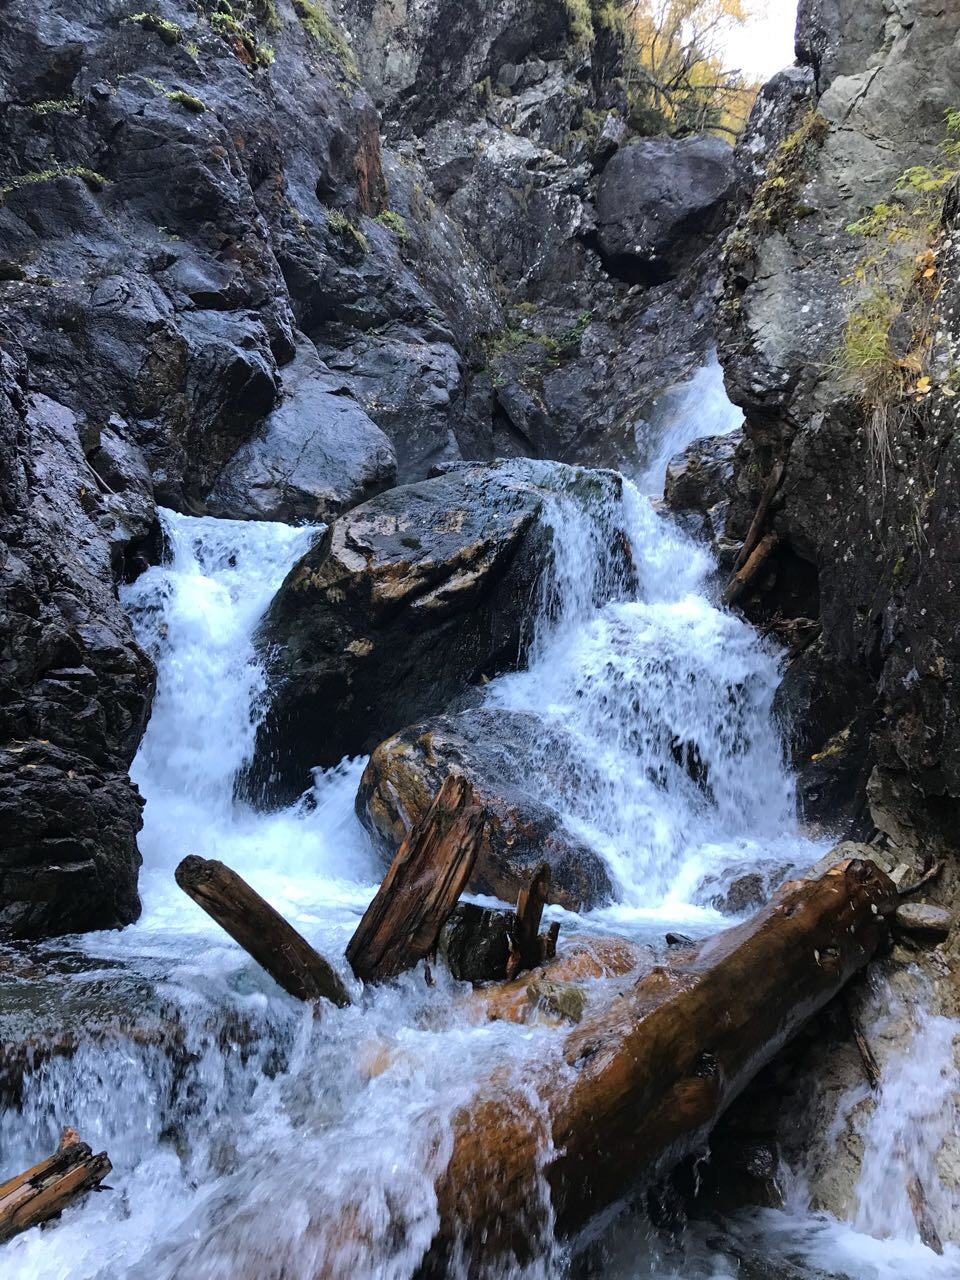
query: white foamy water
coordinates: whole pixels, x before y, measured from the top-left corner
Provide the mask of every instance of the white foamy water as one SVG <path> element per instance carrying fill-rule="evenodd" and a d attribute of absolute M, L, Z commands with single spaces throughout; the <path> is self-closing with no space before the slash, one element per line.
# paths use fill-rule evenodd
<path fill-rule="evenodd" d="M 234 797 L 234 778 L 249 757 L 265 687 L 252 642 L 257 623 L 285 575 L 317 535 L 314 530 L 163 515 L 171 557 L 124 592 L 139 638 L 158 660 L 159 695 L 133 774 L 145 797 L 143 919 L 127 931 L 83 939 L 84 965 L 59 979 L 80 1013 L 95 996 L 134 1026 L 37 1065 L 27 1078 L 21 1103 L 0 1113 L 0 1167 L 13 1173 L 49 1152 L 68 1122 L 113 1159 L 112 1192 L 86 1199 L 49 1230 L 24 1233 L 3 1250 L 3 1275 L 14 1280 L 222 1280 L 314 1280 L 319 1274 L 409 1280 L 437 1227 L 434 1179 L 449 1157 L 452 1115 L 492 1070 L 522 1091 L 528 1070 L 559 1052 L 559 1037 L 545 1028 L 473 1023 L 459 986 L 441 975 L 431 989 L 418 971 L 317 1019 L 288 997 L 175 886 L 172 869 L 187 852 L 221 858 L 239 871 L 345 971 L 342 952 L 382 872 L 352 808 L 363 761 L 348 762 L 317 777 L 313 792 L 285 812 L 261 815 Z M 543 591 L 530 670 L 491 683 L 489 705 L 535 712 L 544 726 L 539 745 L 517 762 L 524 780 L 603 855 L 619 899 L 585 921 L 598 929 L 659 935 L 675 921 L 708 931 L 724 925 L 709 898 L 741 871 L 763 869 L 774 879 L 791 863 L 813 861 L 820 851 L 797 833 L 791 780 L 770 714 L 778 660 L 743 622 L 713 605 L 711 559 L 626 485 L 622 501 L 608 501 L 575 469 L 544 463 L 516 463 L 546 490 L 547 518 L 554 531 L 555 572 Z M 609 1274 L 666 1277 L 734 1274 L 701 1241 L 679 1257 L 636 1253 Z M 564 1274 L 566 1256 L 546 1231 L 535 1266 L 501 1272 L 531 1280 Z M 809 1230 L 811 1218 L 780 1215 L 766 1234 Z M 717 430 L 715 420 L 696 420 L 682 442 Z M 624 534 L 636 573 L 624 568 Z"/>
<path fill-rule="evenodd" d="M 638 443 L 647 460 L 639 484 L 641 491 L 659 496 L 662 492 L 664 475 L 670 460 L 694 441 L 705 437 L 728 435 L 743 425 L 743 412 L 729 401 L 725 393 L 722 370 L 715 351 L 708 358 L 690 379 L 666 390 L 654 403 L 648 419 L 637 426 Z"/>
<path fill-rule="evenodd" d="M 956 1055 L 960 1032 L 958 1021 L 916 1011 L 916 1025 L 909 1042 L 883 1065 L 879 1093 L 874 1097 L 865 1084 L 841 1100 L 835 1129 L 838 1141 L 849 1112 L 856 1108 L 861 1117 L 855 1128 L 863 1145 L 861 1173 L 855 1192 L 856 1205 L 848 1222 L 811 1210 L 810 1193 L 803 1173 L 786 1177 L 787 1203 L 783 1212 L 765 1211 L 744 1218 L 736 1233 L 773 1259 L 807 1267 L 812 1280 L 821 1276 L 851 1277 L 855 1280 L 956 1280 L 960 1275 L 960 1250 L 945 1234 L 960 1218 L 960 1190 L 941 1174 L 940 1160 L 948 1140 L 957 1133 L 959 1084 Z M 921 1188 L 929 1221 L 943 1238 L 943 1255 L 939 1255 L 922 1241 L 908 1192 L 911 1182 Z"/>

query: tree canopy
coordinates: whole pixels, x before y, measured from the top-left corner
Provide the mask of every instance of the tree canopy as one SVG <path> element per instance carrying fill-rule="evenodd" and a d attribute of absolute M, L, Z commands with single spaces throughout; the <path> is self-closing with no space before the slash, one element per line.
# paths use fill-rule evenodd
<path fill-rule="evenodd" d="M 749 11 L 742 0 L 593 0 L 587 22 L 586 5 L 575 0 L 565 0 L 569 12 L 577 8 L 580 18 L 578 30 L 599 42 L 615 43 L 625 81 L 632 127 L 643 133 L 667 132 L 676 134 L 709 131 L 735 136 L 743 126 L 760 85 L 727 64 L 726 44 L 731 29 L 746 22 L 757 7 Z"/>

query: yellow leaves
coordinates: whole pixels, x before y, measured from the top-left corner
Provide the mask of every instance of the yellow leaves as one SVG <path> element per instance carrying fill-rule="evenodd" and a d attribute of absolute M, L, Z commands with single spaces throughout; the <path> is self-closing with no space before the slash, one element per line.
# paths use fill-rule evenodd
<path fill-rule="evenodd" d="M 749 16 L 742 0 L 633 0 L 623 6 L 622 32 L 628 85 L 640 111 L 651 113 L 671 132 L 717 131 L 728 136 L 737 136 L 751 109 L 760 84 L 750 84 L 739 73 L 728 70 L 726 38 L 731 28 L 744 23 Z"/>
<path fill-rule="evenodd" d="M 912 390 L 917 399 L 921 399 L 929 393 L 931 389 L 931 381 L 930 377 L 926 375 L 918 379 Z"/>
<path fill-rule="evenodd" d="M 898 361 L 900 367 L 910 373 L 919 375 L 923 366 L 923 353 L 914 349 Z"/>

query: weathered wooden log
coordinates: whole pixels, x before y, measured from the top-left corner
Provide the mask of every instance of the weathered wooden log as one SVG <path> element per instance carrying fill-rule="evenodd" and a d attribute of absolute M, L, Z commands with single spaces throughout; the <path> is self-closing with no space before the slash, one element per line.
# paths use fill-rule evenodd
<path fill-rule="evenodd" d="M 507 966 L 507 978 L 512 979 L 522 970 L 531 969 L 542 963 L 546 956 L 547 939 L 541 939 L 539 935 L 540 924 L 549 891 L 551 872 L 549 865 L 544 862 L 539 865 L 534 872 L 529 885 L 520 891 L 518 896 L 513 933 L 513 948 Z"/>
<path fill-rule="evenodd" d="M 724 592 L 723 603 L 729 605 L 735 602 L 748 589 L 778 543 L 778 536 L 774 533 L 769 533 L 762 538 L 744 564 L 730 579 Z"/>
<path fill-rule="evenodd" d="M 563 1071 L 547 1063 L 514 1091 L 497 1078 L 454 1118 L 453 1154 L 437 1185 L 441 1224 L 423 1274 L 441 1276 L 451 1251 L 460 1251 L 476 1267 L 513 1254 L 523 1261 L 532 1254 L 551 1214 L 560 1232 L 573 1231 L 640 1182 L 652 1181 L 687 1154 L 701 1148 L 714 1122 L 755 1074 L 814 1012 L 827 1003 L 876 951 L 897 900 L 896 887 L 874 863 L 853 861 L 839 864 L 818 880 L 791 882 L 755 917 L 656 966 L 604 1011 L 587 1019 L 565 1038 Z M 550 1205 L 545 1204 L 542 1178 L 549 1188 Z"/>
<path fill-rule="evenodd" d="M 412 828 L 401 845 L 381 885 L 347 947 L 346 955 L 357 977 L 366 982 L 388 979 L 413 966 L 436 948 L 440 932 L 468 882 L 478 854 L 485 818 L 466 779 L 452 774 L 446 778 L 424 818 Z"/>
<path fill-rule="evenodd" d="M 339 1007 L 345 1007 L 352 1002 L 342 979 L 330 963 L 321 955 L 263 898 L 234 871 L 221 862 L 192 855 L 182 859 L 175 872 L 176 883 L 200 906 L 290 994 L 305 1001 L 327 999 Z"/>
<path fill-rule="evenodd" d="M 778 460 L 774 465 L 762 491 L 756 510 L 742 547 L 733 566 L 738 571 L 747 561 L 759 542 L 769 509 L 781 482 L 784 470 L 784 464 Z"/>
<path fill-rule="evenodd" d="M 79 1141 L 79 1137 L 74 1130 L 65 1130 L 58 1151 L 31 1168 L 0 1185 L 0 1244 L 23 1231 L 56 1217 L 78 1198 L 90 1191 L 103 1189 L 100 1185 L 113 1167 L 105 1151 L 95 1156 L 87 1144 Z"/>

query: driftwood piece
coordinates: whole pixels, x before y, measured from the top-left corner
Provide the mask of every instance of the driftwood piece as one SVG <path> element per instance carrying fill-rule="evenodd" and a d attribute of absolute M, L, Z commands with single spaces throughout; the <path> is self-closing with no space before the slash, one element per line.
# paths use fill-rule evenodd
<path fill-rule="evenodd" d="M 92 1190 L 102 1190 L 101 1184 L 113 1167 L 105 1152 L 95 1155 L 87 1144 L 80 1142 L 75 1130 L 66 1129 L 57 1152 L 19 1175 L 0 1185 L 0 1244 L 23 1231 L 56 1217 L 78 1198 Z"/>
<path fill-rule="evenodd" d="M 735 602 L 748 589 L 778 543 L 778 536 L 774 533 L 769 533 L 762 538 L 744 564 L 731 578 L 724 592 L 723 603 L 729 605 Z"/>
<path fill-rule="evenodd" d="M 535 968 L 555 956 L 560 925 L 554 921 L 544 934 L 538 932 L 550 885 L 550 868 L 545 862 L 535 870 L 529 886 L 519 892 L 517 910 L 481 907 L 472 903 L 460 903 L 453 908 L 439 934 L 438 954 L 446 963 L 453 977 L 475 983 L 512 981 L 521 971 Z"/>
<path fill-rule="evenodd" d="M 853 1037 L 860 1056 L 865 1075 L 871 1087 L 875 1091 L 879 1088 L 881 1077 L 879 1065 L 860 1024 L 857 1016 L 849 1000 L 845 1000 L 845 1006 Z"/>
<path fill-rule="evenodd" d="M 942 1256 L 944 1251 L 942 1241 L 933 1220 L 926 1194 L 919 1176 L 913 1171 L 908 1169 L 907 1178 L 907 1192 L 918 1233 L 923 1243 L 935 1253 Z"/>
<path fill-rule="evenodd" d="M 778 460 L 774 465 L 762 491 L 754 516 L 741 549 L 735 562 L 734 569 L 739 570 L 747 561 L 757 545 L 771 504 L 779 487 L 784 471 L 784 463 Z"/>
<path fill-rule="evenodd" d="M 343 981 L 331 964 L 321 955 L 263 898 L 236 873 L 221 862 L 191 855 L 182 860 L 175 872 L 176 883 L 200 906 L 290 994 L 302 1000 L 327 999 L 341 1008 L 352 1002 Z"/>
<path fill-rule="evenodd" d="M 932 881 L 940 877 L 944 869 L 945 864 L 942 860 L 934 863 L 914 882 L 899 889 L 900 897 L 906 897 L 917 893 Z"/>
<path fill-rule="evenodd" d="M 356 976 L 366 982 L 389 978 L 413 966 L 435 949 L 442 928 L 470 878 L 478 854 L 485 818 L 483 809 L 477 805 L 472 788 L 465 778 L 450 774 L 445 780 L 428 812 L 408 833 L 345 952 Z"/>
<path fill-rule="evenodd" d="M 551 1213 L 562 1232 L 576 1231 L 595 1213 L 621 1198 L 632 1185 L 653 1180 L 703 1142 L 713 1124 L 745 1085 L 811 1015 L 826 1004 L 871 957 L 886 933 L 886 920 L 897 900 L 895 885 L 874 863 L 853 861 L 839 864 L 818 880 L 790 882 L 753 918 L 658 965 L 604 1011 L 588 1018 L 565 1038 L 563 1071 L 547 1064 L 515 1090 L 496 1077 L 454 1120 L 453 1154 L 437 1185 L 441 1224 L 423 1274 L 441 1276 L 452 1252 L 459 1252 L 476 1267 L 515 1254 L 521 1262 L 533 1252 Z M 540 1189 L 544 1177 L 551 1193 L 549 1213 Z"/>
<path fill-rule="evenodd" d="M 534 968 L 545 959 L 545 948 L 539 936 L 539 928 L 549 889 L 551 874 L 549 865 L 544 862 L 537 867 L 528 886 L 520 890 L 517 901 L 513 934 L 514 949 L 508 962 L 506 978 L 511 979 L 522 970 Z"/>

